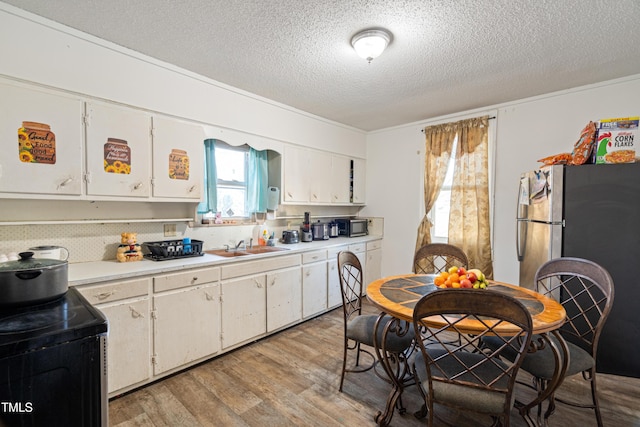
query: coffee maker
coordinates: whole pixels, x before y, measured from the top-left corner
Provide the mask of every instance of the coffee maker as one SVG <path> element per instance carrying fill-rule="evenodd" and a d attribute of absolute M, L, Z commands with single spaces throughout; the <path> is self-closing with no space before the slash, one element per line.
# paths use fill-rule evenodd
<path fill-rule="evenodd" d="M 311 228 L 310 217 L 310 212 L 305 212 L 304 215 L 304 220 L 302 224 L 301 229 L 300 237 L 302 242 L 310 242 L 313 240 L 313 236 Z"/>

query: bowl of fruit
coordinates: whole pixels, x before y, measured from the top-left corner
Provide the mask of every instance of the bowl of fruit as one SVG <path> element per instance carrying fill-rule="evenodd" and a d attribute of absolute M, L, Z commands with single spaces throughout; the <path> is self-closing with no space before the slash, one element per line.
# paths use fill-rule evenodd
<path fill-rule="evenodd" d="M 448 269 L 438 274 L 434 279 L 434 285 L 442 289 L 455 288 L 480 289 L 487 289 L 488 283 L 484 274 L 478 269 L 471 269 L 467 270 L 462 267 L 453 266 Z"/>

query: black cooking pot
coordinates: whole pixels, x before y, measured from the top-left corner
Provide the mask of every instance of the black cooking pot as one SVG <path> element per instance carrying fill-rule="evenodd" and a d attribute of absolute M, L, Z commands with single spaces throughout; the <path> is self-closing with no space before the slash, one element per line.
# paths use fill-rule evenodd
<path fill-rule="evenodd" d="M 36 304 L 55 299 L 65 294 L 68 289 L 68 262 L 54 259 L 33 259 L 33 252 L 21 252 L 19 260 L 0 263 L 0 306 L 12 306 Z"/>

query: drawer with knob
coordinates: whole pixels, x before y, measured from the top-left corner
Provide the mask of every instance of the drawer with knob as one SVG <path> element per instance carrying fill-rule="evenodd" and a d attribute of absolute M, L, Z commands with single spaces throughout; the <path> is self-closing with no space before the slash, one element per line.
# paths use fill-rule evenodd
<path fill-rule="evenodd" d="M 121 281 L 104 284 L 85 286 L 80 286 L 76 288 L 91 304 L 95 305 L 135 297 L 148 295 L 150 286 L 151 278 L 143 278 L 134 280 Z"/>
<path fill-rule="evenodd" d="M 186 272 L 184 272 L 170 274 L 153 277 L 153 288 L 154 292 L 160 292 L 208 283 L 219 281 L 220 277 L 220 267 L 214 267 L 212 268 L 190 270 Z"/>

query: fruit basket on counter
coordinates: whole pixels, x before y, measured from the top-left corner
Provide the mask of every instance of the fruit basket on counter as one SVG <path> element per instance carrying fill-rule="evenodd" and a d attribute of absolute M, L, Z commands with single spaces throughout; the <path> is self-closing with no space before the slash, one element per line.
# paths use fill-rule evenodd
<path fill-rule="evenodd" d="M 145 259 L 150 259 L 155 261 L 159 261 L 183 258 L 201 256 L 205 253 L 202 252 L 203 242 L 199 240 L 183 239 L 185 240 L 171 240 L 151 242 L 146 242 L 142 244 Z"/>

